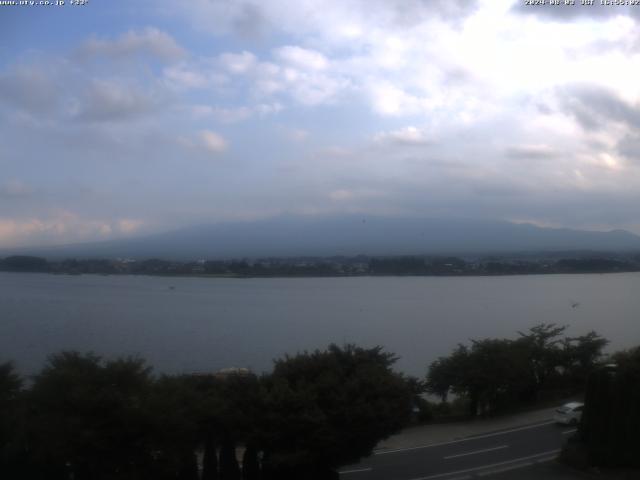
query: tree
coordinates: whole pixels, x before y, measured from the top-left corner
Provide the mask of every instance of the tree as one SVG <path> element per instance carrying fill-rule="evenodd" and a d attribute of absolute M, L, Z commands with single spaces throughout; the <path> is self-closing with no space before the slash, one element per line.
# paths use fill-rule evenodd
<path fill-rule="evenodd" d="M 49 268 L 48 262 L 43 258 L 31 256 L 18 255 L 16 256 L 11 256 L 4 259 L 0 264 L 0 269 L 8 271 L 19 272 L 46 272 Z"/>
<path fill-rule="evenodd" d="M 411 392 L 402 377 L 390 369 L 396 358 L 379 347 L 364 349 L 349 344 L 341 348 L 331 344 L 326 351 L 307 352 L 277 360 L 272 374 L 264 379 L 266 394 L 265 421 L 261 446 L 264 451 L 264 465 L 273 478 L 334 478 L 333 468 L 353 462 L 369 454 L 378 442 L 401 428 L 409 418 L 411 406 Z"/>
<path fill-rule="evenodd" d="M 440 396 L 443 402 L 447 400 L 449 393 L 454 392 L 458 394 L 466 394 L 466 387 L 468 374 L 471 363 L 469 348 L 462 344 L 459 344 L 449 357 L 440 357 L 429 366 L 426 383 L 427 391 L 432 394 Z"/>
<path fill-rule="evenodd" d="M 199 445 L 204 441 L 200 423 L 203 404 L 202 393 L 197 390 L 194 377 L 187 375 L 181 375 L 175 376 L 163 375 L 152 385 L 151 392 L 146 402 L 146 407 L 150 420 L 151 445 L 155 461 L 155 476 L 162 478 L 188 478 L 193 475 L 194 467 L 194 453 Z"/>
<path fill-rule="evenodd" d="M 563 355 L 560 345 L 562 341 L 560 337 L 568 327 L 566 326 L 557 326 L 553 323 L 549 324 L 541 323 L 529 329 L 528 333 L 518 332 L 521 338 L 519 340 L 522 347 L 527 350 L 528 363 L 529 367 L 529 377 L 531 381 L 530 388 L 532 398 L 537 399 L 541 390 L 545 384 L 553 375 L 557 373 L 557 367 L 562 365 Z"/>
<path fill-rule="evenodd" d="M 518 342 L 504 339 L 487 339 L 483 340 L 472 340 L 470 348 L 460 344 L 449 357 L 442 357 L 431 364 L 427 377 L 428 392 L 440 395 L 443 401 L 450 391 L 469 400 L 469 415 L 474 416 L 480 412 L 489 413 L 503 408 L 519 398 L 524 388 L 527 371 L 525 353 Z"/>
<path fill-rule="evenodd" d="M 606 366 L 593 371 L 589 377 L 585 399 L 585 409 L 579 429 L 579 436 L 586 447 L 589 462 L 593 465 L 615 467 L 640 467 L 640 412 L 638 408 L 640 404 L 640 346 L 627 351 L 617 353 L 613 357 L 616 363 L 615 367 Z"/>
<path fill-rule="evenodd" d="M 18 476 L 21 470 L 20 465 L 21 458 L 24 451 L 21 440 L 23 440 L 23 412 L 21 407 L 22 379 L 16 374 L 12 362 L 0 364 L 0 472 L 8 477 Z"/>
<path fill-rule="evenodd" d="M 71 474 L 78 480 L 115 478 L 143 478 L 143 473 L 149 469 L 152 458 L 149 447 L 148 424 L 145 402 L 151 381 L 149 368 L 139 359 L 123 359 L 105 363 L 97 356 L 90 354 L 83 355 L 76 352 L 64 352 L 50 358 L 46 366 L 36 377 L 29 395 L 32 455 L 36 477 L 40 473 L 45 478 L 63 478 Z"/>
<path fill-rule="evenodd" d="M 573 338 L 560 338 L 567 327 L 543 323 L 530 328 L 527 333 L 519 332 L 520 337 L 515 340 L 503 339 L 471 340 L 471 346 L 459 344 L 449 356 L 439 358 L 429 366 L 426 383 L 428 392 L 440 396 L 444 402 L 450 392 L 469 400 L 469 414 L 473 416 L 479 412 L 488 413 L 506 408 L 516 403 L 537 400 L 541 391 L 552 392 L 559 386 L 574 393 L 583 388 L 586 376 L 597 364 L 607 340 L 592 331 L 585 335 Z"/>
<path fill-rule="evenodd" d="M 562 365 L 565 369 L 565 375 L 574 385 L 581 386 L 586 385 L 587 378 L 589 374 L 596 366 L 602 355 L 602 351 L 609 342 L 594 331 L 591 331 L 584 335 L 577 337 L 564 339 L 562 343 L 563 355 L 564 360 Z"/>

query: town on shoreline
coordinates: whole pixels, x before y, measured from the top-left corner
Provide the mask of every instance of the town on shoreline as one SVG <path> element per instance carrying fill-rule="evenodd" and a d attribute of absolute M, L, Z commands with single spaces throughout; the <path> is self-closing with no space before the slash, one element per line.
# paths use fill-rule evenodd
<path fill-rule="evenodd" d="M 158 259 L 138 259 L 128 258 L 106 259 L 76 259 L 52 260 L 34 256 L 18 255 L 0 258 L 0 271 L 15 272 L 33 272 L 76 275 L 82 274 L 228 277 L 317 277 L 370 276 L 475 276 L 586 273 L 612 273 L 640 271 L 640 252 L 614 253 L 584 252 L 550 252 L 538 253 L 473 256 L 397 256 L 377 257 L 361 255 L 355 256 L 268 258 L 214 260 L 202 259 L 186 261 Z"/>

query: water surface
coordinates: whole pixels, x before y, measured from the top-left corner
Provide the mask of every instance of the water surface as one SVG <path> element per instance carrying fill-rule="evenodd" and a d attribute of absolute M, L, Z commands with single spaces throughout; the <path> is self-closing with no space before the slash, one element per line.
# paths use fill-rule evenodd
<path fill-rule="evenodd" d="M 160 372 L 214 371 L 228 366 L 243 366 L 259 371 L 270 370 L 273 358 L 305 349 L 324 348 L 330 343 L 353 342 L 363 346 L 381 345 L 401 356 L 396 368 L 410 374 L 424 376 L 429 362 L 470 338 L 507 337 L 542 321 L 570 325 L 569 335 L 581 335 L 593 329 L 612 341 L 613 350 L 640 344 L 640 273 L 576 275 L 544 275 L 485 277 L 387 277 L 243 279 L 31 274 L 0 273 L 0 361 L 12 359 L 24 374 L 39 370 L 48 355 L 66 349 L 95 352 L 104 356 L 141 355 Z"/>

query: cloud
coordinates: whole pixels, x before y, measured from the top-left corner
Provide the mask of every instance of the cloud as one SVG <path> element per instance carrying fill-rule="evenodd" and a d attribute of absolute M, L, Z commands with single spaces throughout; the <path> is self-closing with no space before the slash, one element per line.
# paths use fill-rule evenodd
<path fill-rule="evenodd" d="M 127 218 L 107 219 L 87 218 L 70 211 L 56 211 L 47 216 L 42 216 L 20 219 L 0 217 L 0 247 L 18 247 L 35 246 L 79 242 L 89 240 L 118 238 L 133 235 L 139 232 L 145 225 L 144 220 Z"/>
<path fill-rule="evenodd" d="M 94 122 L 116 121 L 130 119 L 142 116 L 149 113 L 158 108 L 161 102 L 153 93 L 117 80 L 94 80 L 84 93 L 74 116 L 79 120 Z"/>
<path fill-rule="evenodd" d="M 186 51 L 168 34 L 153 27 L 149 27 L 141 31 L 129 31 L 112 40 L 93 38 L 86 41 L 79 49 L 77 53 L 81 58 L 108 57 L 114 59 L 127 58 L 142 55 L 146 55 L 166 61 L 176 61 L 186 56 Z"/>
<path fill-rule="evenodd" d="M 257 0 L 242 0 L 231 2 L 219 2 L 207 0 L 191 0 L 189 9 L 175 7 L 173 13 L 203 31 L 216 35 L 225 35 L 232 34 L 256 37 L 268 33 L 281 32 L 292 35 L 304 34 L 329 36 L 328 30 L 347 32 L 356 32 L 359 25 L 390 29 L 410 28 L 432 19 L 438 19 L 458 23 L 477 9 L 480 2 L 473 0 L 334 0 L 294 2 L 287 0 L 272 0 L 268 2 Z"/>
<path fill-rule="evenodd" d="M 240 53 L 225 53 L 220 56 L 219 60 L 221 64 L 229 73 L 236 74 L 243 74 L 247 73 L 256 67 L 257 63 L 257 59 L 255 55 L 248 51 L 244 51 Z"/>
<path fill-rule="evenodd" d="M 289 45 L 275 49 L 275 56 L 286 64 L 293 66 L 302 70 L 324 70 L 328 68 L 329 62 L 327 58 L 320 52 L 299 47 Z"/>
<path fill-rule="evenodd" d="M 262 117 L 279 113 L 284 108 L 278 103 L 267 104 L 262 103 L 251 106 L 222 107 L 218 106 L 202 105 L 194 105 L 189 108 L 195 118 L 201 118 L 212 117 L 217 121 L 221 123 L 230 124 L 238 123 L 254 116 Z"/>
<path fill-rule="evenodd" d="M 0 185 L 0 198 L 8 199 L 26 197 L 30 196 L 33 193 L 33 189 L 29 186 L 19 181 L 13 180 Z"/>
<path fill-rule="evenodd" d="M 291 45 L 274 50 L 273 55 L 273 61 L 261 61 L 252 53 L 245 51 L 239 53 L 227 52 L 220 55 L 218 61 L 226 73 L 246 78 L 250 83 L 254 91 L 259 97 L 288 96 L 298 103 L 309 106 L 314 106 L 333 102 L 340 93 L 349 87 L 350 81 L 337 71 L 330 71 L 328 60 L 318 52 Z"/>
<path fill-rule="evenodd" d="M 19 108 L 32 113 L 43 113 L 51 111 L 58 105 L 59 91 L 57 78 L 49 72 L 34 65 L 20 65 L 0 75 L 0 102 Z"/>
<path fill-rule="evenodd" d="M 443 99 L 437 95 L 432 95 L 418 96 L 408 92 L 395 84 L 385 81 L 372 83 L 369 88 L 369 92 L 372 100 L 372 108 L 379 114 L 387 116 L 406 116 L 424 114 L 437 108 L 443 106 Z"/>
<path fill-rule="evenodd" d="M 192 0 L 188 9 L 178 2 L 151 2 L 127 19 L 127 25 L 152 25 L 160 19 L 168 27 L 126 30 L 87 40 L 84 35 L 98 19 L 92 9 L 83 28 L 69 29 L 62 44 L 49 44 L 43 54 L 15 44 L 20 63 L 0 67 L 0 215 L 14 232 L 32 230 L 34 237 L 68 224 L 56 241 L 75 238 L 71 220 L 62 221 L 50 208 L 75 212 L 76 221 L 92 225 L 87 236 L 145 229 L 151 224 L 164 228 L 236 218 L 254 218 L 294 209 L 300 212 L 366 212 L 418 216 L 441 215 L 531 219 L 541 222 L 571 225 L 636 221 L 639 196 L 640 54 L 636 23 L 620 7 L 598 20 L 584 16 L 562 23 L 537 14 L 524 17 L 510 9 L 515 2 L 429 0 L 224 1 Z M 67 24 L 41 25 L 51 39 Z M 121 219 L 141 219 L 145 226 L 138 227 Z M 59 45 L 81 45 L 71 53 Z M 188 30 L 181 29 L 180 19 L 187 19 Z M 92 190 L 90 194 L 78 193 L 79 186 Z M 228 156 L 234 161 L 206 161 Z M 247 185 L 238 196 L 237 184 Z"/>
<path fill-rule="evenodd" d="M 179 88 L 191 89 L 196 88 L 205 88 L 211 85 L 212 80 L 209 76 L 202 72 L 184 65 L 178 65 L 165 68 L 163 73 L 166 80 L 173 86 Z M 221 75 L 216 78 L 220 84 L 225 83 L 223 79 L 225 77 Z"/>
<path fill-rule="evenodd" d="M 310 135 L 310 131 L 300 128 L 285 128 L 283 127 L 282 131 L 286 137 L 292 141 L 300 143 L 306 141 Z"/>
<path fill-rule="evenodd" d="M 555 148 L 542 144 L 536 145 L 519 145 L 508 147 L 505 151 L 506 157 L 511 159 L 522 160 L 552 159 L 557 158 L 560 154 Z"/>
<path fill-rule="evenodd" d="M 258 5 L 248 4 L 243 4 L 237 14 L 231 23 L 233 30 L 241 36 L 249 38 L 254 38 L 259 37 L 264 33 L 268 26 L 262 10 Z"/>
<path fill-rule="evenodd" d="M 618 143 L 616 147 L 617 152 L 632 162 L 632 163 L 640 166 L 640 135 L 636 133 L 632 133 L 624 136 Z"/>
<path fill-rule="evenodd" d="M 640 106 L 631 104 L 618 96 L 616 92 L 598 85 L 570 85 L 562 87 L 558 90 L 561 106 L 566 112 L 574 116 L 583 128 L 590 130 L 606 129 L 610 121 L 618 122 L 633 128 L 640 128 Z"/>
<path fill-rule="evenodd" d="M 379 133 L 374 136 L 374 141 L 381 143 L 390 143 L 404 145 L 426 145 L 433 142 L 432 140 L 425 131 L 414 126 L 408 126 L 406 127 L 392 131 Z"/>
<path fill-rule="evenodd" d="M 222 136 L 215 132 L 209 130 L 205 130 L 200 133 L 200 137 L 201 145 L 209 152 L 214 154 L 218 154 L 222 153 L 228 149 L 228 143 Z"/>

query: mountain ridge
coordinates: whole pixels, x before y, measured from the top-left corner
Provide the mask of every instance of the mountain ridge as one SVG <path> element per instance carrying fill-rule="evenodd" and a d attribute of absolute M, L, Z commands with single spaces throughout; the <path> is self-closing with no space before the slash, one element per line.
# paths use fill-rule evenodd
<path fill-rule="evenodd" d="M 559 228 L 539 227 L 529 223 L 516 223 L 500 220 L 456 219 L 406 217 L 389 217 L 351 214 L 345 215 L 303 216 L 285 215 L 259 220 L 197 225 L 167 232 L 124 239 L 49 247 L 2 249 L 0 256 L 15 254 L 29 254 L 52 258 L 72 257 L 83 258 L 125 258 L 209 259 L 273 257 L 364 255 L 376 256 L 460 254 L 486 254 L 591 250 L 596 251 L 625 251 L 640 250 L 640 237 L 628 231 L 618 229 L 605 232 Z"/>

